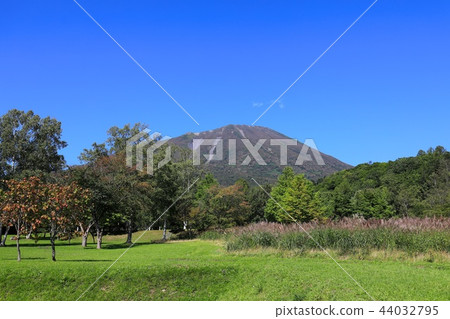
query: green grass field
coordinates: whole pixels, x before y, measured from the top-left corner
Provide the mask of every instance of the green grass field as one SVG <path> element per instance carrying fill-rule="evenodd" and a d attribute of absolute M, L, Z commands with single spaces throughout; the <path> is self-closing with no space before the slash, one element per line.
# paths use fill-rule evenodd
<path fill-rule="evenodd" d="M 330 259 L 322 254 L 290 255 L 267 251 L 232 253 L 226 252 L 223 242 L 198 240 L 186 241 L 172 241 L 162 244 L 149 242 L 161 238 L 161 231 L 152 231 L 145 234 L 93 287 L 81 300 L 369 300 L 368 296 Z M 58 242 L 56 263 L 51 261 L 51 252 L 48 242 L 42 241 L 36 244 L 32 241 L 22 240 L 22 261 L 17 263 L 15 242 L 8 240 L 8 246 L 0 248 L 0 300 L 76 300 L 94 280 L 126 250 L 123 236 L 106 236 L 103 250 L 96 250 L 91 238 L 89 248 L 83 249 L 75 239 L 70 246 L 65 242 Z M 360 261 L 357 256 L 337 257 L 339 262 L 376 300 L 450 300 L 450 263 L 446 261 L 416 261 L 409 259 L 398 261 L 392 258 L 371 258 Z"/>

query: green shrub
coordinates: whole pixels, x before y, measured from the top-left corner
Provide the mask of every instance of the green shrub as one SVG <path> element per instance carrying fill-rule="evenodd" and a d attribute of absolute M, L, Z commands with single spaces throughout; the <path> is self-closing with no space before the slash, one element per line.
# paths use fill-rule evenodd
<path fill-rule="evenodd" d="M 172 240 L 182 240 L 193 239 L 197 237 L 198 235 L 199 234 L 195 231 L 182 231 L 172 235 L 170 238 Z"/>
<path fill-rule="evenodd" d="M 224 236 L 224 234 L 217 231 L 206 231 L 202 233 L 201 233 L 199 237 L 204 240 L 215 240 L 222 239 Z"/>

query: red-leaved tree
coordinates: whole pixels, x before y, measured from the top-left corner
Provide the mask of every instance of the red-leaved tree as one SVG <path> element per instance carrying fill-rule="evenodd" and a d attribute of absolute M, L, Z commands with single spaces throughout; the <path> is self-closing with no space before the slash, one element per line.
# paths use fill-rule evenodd
<path fill-rule="evenodd" d="M 18 255 L 18 261 L 21 261 L 20 240 L 20 235 L 25 232 L 26 232 L 27 226 L 35 227 L 37 219 L 39 221 L 39 213 L 41 205 L 46 200 L 41 197 L 40 185 L 41 183 L 38 177 L 32 177 L 18 181 L 12 180 L 5 181 L 7 190 L 1 194 L 0 209 L 3 212 L 1 216 L 3 224 L 15 227 L 17 233 L 16 238 L 16 243 Z"/>
<path fill-rule="evenodd" d="M 17 231 L 16 241 L 18 254 L 18 261 L 21 261 L 20 242 L 20 235 L 26 232 L 36 232 L 42 229 L 47 229 L 50 233 L 50 239 L 52 250 L 52 260 L 56 261 L 55 241 L 58 236 L 72 233 L 77 225 L 84 225 L 86 218 L 89 214 L 91 202 L 91 194 L 89 190 L 82 188 L 75 183 L 68 185 L 62 185 L 49 183 L 45 183 L 37 177 L 30 177 L 19 181 L 13 180 L 5 181 L 6 186 L 6 190 L 1 193 L 0 200 L 1 222 L 8 226 L 14 226 Z"/>

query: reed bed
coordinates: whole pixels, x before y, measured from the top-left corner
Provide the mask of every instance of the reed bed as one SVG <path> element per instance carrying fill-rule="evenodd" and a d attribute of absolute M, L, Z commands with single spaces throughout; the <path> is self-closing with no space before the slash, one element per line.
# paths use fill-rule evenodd
<path fill-rule="evenodd" d="M 268 223 L 264 222 L 231 229 L 221 234 L 208 232 L 207 237 L 217 239 L 220 235 L 226 242 L 226 248 L 230 251 L 244 250 L 260 248 L 273 248 L 283 250 L 298 250 L 303 251 L 324 248 L 336 250 L 343 254 L 364 251 L 368 253 L 374 250 L 384 250 L 391 251 L 398 250 L 407 252 L 411 254 L 421 254 L 429 252 L 450 252 L 450 218 L 414 218 L 407 217 L 387 220 L 367 220 L 359 218 L 347 218 L 337 221 L 330 221 L 323 223 L 310 222 L 299 225 L 295 224 L 288 224 Z"/>

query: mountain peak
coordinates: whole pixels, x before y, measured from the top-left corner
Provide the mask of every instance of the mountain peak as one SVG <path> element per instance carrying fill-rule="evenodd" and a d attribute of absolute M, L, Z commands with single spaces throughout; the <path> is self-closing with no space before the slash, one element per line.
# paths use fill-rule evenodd
<path fill-rule="evenodd" d="M 281 149 L 280 145 L 272 145 L 271 140 L 289 139 L 294 140 L 283 134 L 269 128 L 261 126 L 255 126 L 240 124 L 231 124 L 215 129 L 196 133 L 190 132 L 170 140 L 170 143 L 193 150 L 193 140 L 198 139 L 223 140 L 222 146 L 223 156 L 223 160 L 211 160 L 202 162 L 202 168 L 212 172 L 221 184 L 227 185 L 234 183 L 238 178 L 243 178 L 250 181 L 253 177 L 261 183 L 270 182 L 274 182 L 285 166 L 280 159 Z M 289 145 L 287 148 L 287 165 L 293 167 L 294 171 L 298 173 L 303 173 L 308 178 L 312 180 L 316 180 L 338 171 L 352 167 L 327 154 L 318 152 L 323 160 L 323 165 L 318 164 L 318 162 L 307 160 L 301 165 L 296 165 L 296 161 L 305 145 L 297 141 L 296 145 Z M 257 151 L 263 160 L 264 164 L 258 163 L 251 153 L 248 148 L 248 141 L 254 147 L 259 140 L 262 144 Z M 201 147 L 200 154 L 215 154 L 219 143 L 213 145 L 205 145 Z M 230 165 L 230 155 L 233 159 L 235 155 L 230 153 L 230 140 L 234 140 L 236 159 L 236 165 Z M 264 143 L 260 140 L 265 140 Z"/>

